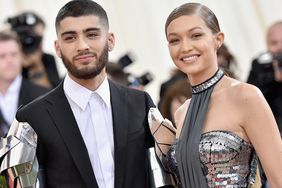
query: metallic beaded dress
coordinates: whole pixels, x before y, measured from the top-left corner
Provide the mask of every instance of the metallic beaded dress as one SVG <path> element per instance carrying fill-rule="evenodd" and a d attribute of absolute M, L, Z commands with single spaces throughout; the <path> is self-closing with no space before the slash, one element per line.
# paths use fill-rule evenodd
<path fill-rule="evenodd" d="M 207 180 L 208 187 L 248 187 L 254 183 L 255 179 L 257 163 L 257 159 L 253 148 L 251 144 L 245 141 L 241 138 L 235 134 L 227 131 L 212 131 L 203 134 L 199 146 L 200 160 L 202 164 L 202 169 L 205 176 Z"/>
<path fill-rule="evenodd" d="M 179 187 L 188 188 L 203 188 L 207 187 L 212 188 L 234 188 L 249 187 L 254 183 L 257 164 L 257 158 L 254 149 L 251 144 L 247 142 L 234 133 L 220 130 L 201 133 L 202 127 L 191 126 L 187 119 L 192 117 L 195 121 L 191 123 L 197 124 L 199 116 L 202 120 L 199 122 L 203 124 L 211 92 L 203 97 L 206 98 L 194 106 L 193 110 L 198 113 L 190 115 L 188 110 L 183 126 L 188 126 L 188 130 L 182 130 L 180 137 L 171 147 L 167 156 L 167 167 L 171 172 L 175 174 L 179 182 Z M 196 95 L 212 88 L 223 76 L 223 72 L 219 69 L 216 74 L 210 79 L 202 84 L 192 88 L 192 94 Z M 192 97 L 189 108 L 193 99 L 193 95 Z M 198 106 L 199 109 L 195 108 Z"/>

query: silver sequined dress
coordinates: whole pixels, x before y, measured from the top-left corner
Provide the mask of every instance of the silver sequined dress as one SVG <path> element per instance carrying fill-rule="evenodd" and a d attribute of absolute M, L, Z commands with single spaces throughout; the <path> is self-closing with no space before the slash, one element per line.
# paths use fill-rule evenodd
<path fill-rule="evenodd" d="M 213 131 L 202 134 L 200 143 L 199 147 L 200 159 L 202 167 L 203 172 L 206 178 L 207 183 L 209 188 L 234 188 L 249 187 L 254 183 L 256 171 L 257 163 L 257 158 L 255 154 L 254 150 L 251 144 L 245 141 L 241 138 L 235 134 L 227 131 Z M 170 149 L 168 155 L 168 163 L 167 167 L 178 177 L 177 164 L 175 156 L 175 152 L 177 145 L 177 141 Z"/>

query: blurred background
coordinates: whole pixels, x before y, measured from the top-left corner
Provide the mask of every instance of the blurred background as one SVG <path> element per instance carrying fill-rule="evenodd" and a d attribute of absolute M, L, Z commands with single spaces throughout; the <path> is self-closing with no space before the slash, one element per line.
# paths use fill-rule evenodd
<path fill-rule="evenodd" d="M 164 30 L 165 21 L 168 15 L 173 9 L 179 5 L 190 1 L 178 0 L 97 0 L 106 10 L 108 14 L 110 23 L 110 30 L 115 33 L 116 41 L 115 49 L 110 54 L 110 61 L 117 62 L 125 55 L 129 53 L 132 61 L 130 65 L 123 67 L 135 77 L 140 77 L 149 72 L 151 77 L 149 83 L 145 85 L 144 89 L 151 95 L 156 104 L 159 100 L 160 85 L 170 77 L 174 66 L 169 56 Z M 268 26 L 273 23 L 282 18 L 282 14 L 281 10 L 282 4 L 282 0 L 198 0 L 192 1 L 202 3 L 213 10 L 219 21 L 222 30 L 225 34 L 225 43 L 230 51 L 236 59 L 238 66 L 236 70 L 236 74 L 239 79 L 243 81 L 247 79 L 251 66 L 252 59 L 262 52 L 266 50 L 265 41 L 265 32 Z M 49 53 L 55 55 L 55 51 L 53 45 L 56 36 L 54 24 L 55 17 L 59 9 L 68 1 L 64 0 L 0 0 L 0 28 L 5 26 L 5 22 L 8 17 L 12 17 L 24 11 L 33 11 L 42 17 L 46 24 L 43 45 L 44 50 Z M 65 75 L 65 69 L 60 59 L 57 59 L 57 67 L 61 76 Z"/>

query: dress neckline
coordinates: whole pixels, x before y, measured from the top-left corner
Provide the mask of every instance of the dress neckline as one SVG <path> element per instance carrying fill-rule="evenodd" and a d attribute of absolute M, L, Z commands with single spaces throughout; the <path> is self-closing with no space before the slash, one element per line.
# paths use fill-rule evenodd
<path fill-rule="evenodd" d="M 214 75 L 207 80 L 203 82 L 200 84 L 193 86 L 192 87 L 192 94 L 198 94 L 208 89 L 213 86 L 224 76 L 224 72 L 220 69 L 218 69 Z"/>
<path fill-rule="evenodd" d="M 241 137 L 237 134 L 231 131 L 225 130 L 210 130 L 212 131 L 203 132 L 201 135 L 202 138 L 209 135 L 214 134 L 221 133 L 222 135 L 227 134 L 225 135 L 229 135 L 239 140 L 240 142 L 245 144 L 252 148 L 253 147 L 251 143 L 248 141 L 247 141 Z"/>

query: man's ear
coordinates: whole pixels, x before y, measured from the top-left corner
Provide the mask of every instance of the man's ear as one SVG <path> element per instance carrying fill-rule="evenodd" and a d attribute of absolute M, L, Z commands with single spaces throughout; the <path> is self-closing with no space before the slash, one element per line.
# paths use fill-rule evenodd
<path fill-rule="evenodd" d="M 220 32 L 216 34 L 216 49 L 219 49 L 220 48 L 224 41 L 224 37 L 225 37 L 223 32 Z"/>
<path fill-rule="evenodd" d="M 58 57 L 61 58 L 61 51 L 59 45 L 58 40 L 55 40 L 54 43 L 55 50 Z"/>
<path fill-rule="evenodd" d="M 108 36 L 108 42 L 107 40 L 108 44 L 108 51 L 112 51 L 115 45 L 115 38 L 113 33 L 109 33 Z"/>

